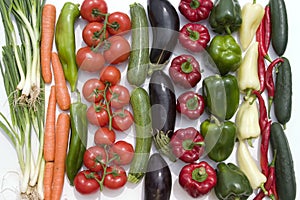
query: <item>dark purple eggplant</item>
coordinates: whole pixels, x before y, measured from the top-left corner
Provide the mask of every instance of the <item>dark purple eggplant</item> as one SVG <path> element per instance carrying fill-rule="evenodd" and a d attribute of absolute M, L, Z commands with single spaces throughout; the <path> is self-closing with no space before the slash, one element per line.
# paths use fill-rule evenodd
<path fill-rule="evenodd" d="M 164 68 L 168 62 L 174 50 L 177 43 L 180 24 L 178 13 L 171 3 L 167 0 L 148 0 L 147 7 L 148 12 L 148 16 L 152 29 L 153 36 L 152 45 L 150 52 L 150 64 L 148 73 L 151 74 L 153 71 Z"/>
<path fill-rule="evenodd" d="M 151 77 L 149 85 L 149 92 L 151 108 L 153 136 L 157 149 L 162 153 L 167 156 L 173 161 L 175 161 L 175 157 L 170 150 L 169 143 L 170 139 L 173 135 L 175 126 L 176 118 L 176 99 L 174 87 L 172 82 L 169 76 L 165 72 L 158 70 L 159 71 L 154 71 Z"/>
<path fill-rule="evenodd" d="M 172 178 L 169 166 L 159 153 L 155 153 L 151 155 L 151 156 L 148 163 L 147 171 L 145 175 L 144 188 L 144 200 L 169 200 L 170 198 L 171 191 L 172 187 Z"/>

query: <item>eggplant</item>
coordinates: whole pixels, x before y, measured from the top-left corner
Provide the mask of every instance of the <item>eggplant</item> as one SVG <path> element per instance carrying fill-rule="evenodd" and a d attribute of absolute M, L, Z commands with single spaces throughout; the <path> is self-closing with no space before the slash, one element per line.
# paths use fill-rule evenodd
<path fill-rule="evenodd" d="M 171 191 L 172 187 L 172 178 L 169 166 L 159 153 L 155 153 L 153 154 L 152 154 L 149 160 L 147 168 L 147 171 L 145 175 L 144 188 L 144 200 L 169 200 L 170 198 Z"/>
<path fill-rule="evenodd" d="M 177 43 L 180 25 L 180 22 L 178 14 L 176 10 L 171 3 L 167 0 L 147 0 L 147 6 L 148 16 L 152 29 L 153 38 L 152 42 L 152 46 L 150 52 L 150 64 L 148 74 L 152 74 L 153 71 L 161 69 L 165 67 L 169 60 L 174 50 Z"/>
<path fill-rule="evenodd" d="M 169 146 L 169 142 L 174 132 L 176 119 L 176 99 L 174 87 L 172 82 L 170 78 L 166 73 L 161 70 L 157 70 L 159 71 L 154 71 L 151 77 L 149 85 L 149 92 L 151 109 L 152 121 L 153 136 L 156 147 L 160 152 L 170 158 L 170 160 L 175 161 L 176 157 L 172 153 Z"/>

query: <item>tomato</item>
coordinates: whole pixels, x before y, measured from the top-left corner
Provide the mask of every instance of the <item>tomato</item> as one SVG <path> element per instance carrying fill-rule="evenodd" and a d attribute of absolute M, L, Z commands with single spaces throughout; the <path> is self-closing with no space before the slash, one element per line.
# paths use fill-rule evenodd
<path fill-rule="evenodd" d="M 84 0 L 81 6 L 80 11 L 81 17 L 86 20 L 90 22 L 103 21 L 108 10 L 106 2 L 103 0 Z"/>
<path fill-rule="evenodd" d="M 121 73 L 119 69 L 117 67 L 113 66 L 108 66 L 104 68 L 100 73 L 100 80 L 105 83 L 110 83 L 111 86 L 115 85 L 120 82 L 121 77 Z"/>
<path fill-rule="evenodd" d="M 90 72 L 95 72 L 100 70 L 104 67 L 105 61 L 104 57 L 103 56 L 100 52 L 93 51 L 90 47 L 86 46 L 87 47 L 83 47 L 78 50 L 76 56 L 76 62 L 79 68 L 79 69 Z"/>
<path fill-rule="evenodd" d="M 114 115 L 112 119 L 112 126 L 115 130 L 119 131 L 123 131 L 128 130 L 131 126 L 133 124 L 134 120 L 132 113 L 128 110 L 124 109 L 125 110 L 121 109 L 114 112 Z"/>
<path fill-rule="evenodd" d="M 90 106 L 87 110 L 87 118 L 90 123 L 94 125 L 102 127 L 107 125 L 109 122 L 109 116 L 106 109 L 105 105 L 97 103 Z"/>
<path fill-rule="evenodd" d="M 103 54 L 105 59 L 107 63 L 114 64 L 118 64 L 127 60 L 130 54 L 130 50 L 131 50 L 129 42 L 123 37 L 118 35 L 114 35 L 114 36 L 109 37 L 107 41 L 108 43 L 107 48 L 105 49 Z"/>
<path fill-rule="evenodd" d="M 94 139 L 94 143 L 97 145 L 111 145 L 115 142 L 116 136 L 115 132 L 112 130 L 110 130 L 106 127 L 101 127 L 95 132 Z"/>
<path fill-rule="evenodd" d="M 120 108 L 124 107 L 124 106 L 129 104 L 130 99 L 130 95 L 129 90 L 125 87 L 121 85 L 115 85 L 111 87 L 108 89 L 106 97 L 107 99 L 110 103 L 111 107 L 119 109 Z"/>
<path fill-rule="evenodd" d="M 90 170 L 94 172 L 99 172 L 102 170 L 103 170 L 102 164 L 105 164 L 107 160 L 105 148 L 98 146 L 90 146 L 85 152 L 83 158 L 83 164 Z"/>
<path fill-rule="evenodd" d="M 99 79 L 93 78 L 88 80 L 84 83 L 84 84 L 82 88 L 82 93 L 84 97 L 87 101 L 96 103 L 103 99 L 103 92 L 105 88 L 105 84 L 100 81 Z"/>
<path fill-rule="evenodd" d="M 132 160 L 134 155 L 134 150 L 133 146 L 129 143 L 125 141 L 121 140 L 118 141 L 112 145 L 109 151 L 109 155 L 111 159 L 112 158 L 115 156 L 117 156 L 117 158 L 113 160 L 114 164 L 119 165 L 125 165 L 129 164 Z"/>
<path fill-rule="evenodd" d="M 107 27 L 109 33 L 113 35 L 118 34 L 124 34 L 128 32 L 131 28 L 131 22 L 130 18 L 126 13 L 120 12 L 112 12 L 108 17 L 108 21 L 109 25 Z"/>
<path fill-rule="evenodd" d="M 82 170 L 84 171 L 80 171 L 75 177 L 74 180 L 74 184 L 75 188 L 79 193 L 84 194 L 90 194 L 95 192 L 99 190 L 100 186 L 100 184 L 96 181 L 101 179 L 100 175 L 96 173 L 89 170 Z"/>
<path fill-rule="evenodd" d="M 86 25 L 82 32 L 82 36 L 84 41 L 88 46 L 93 47 L 97 46 L 99 43 L 100 42 L 104 41 L 109 35 L 107 29 L 105 32 L 105 36 L 104 33 L 103 24 L 99 22 L 91 22 Z"/>
<path fill-rule="evenodd" d="M 127 180 L 127 175 L 124 169 L 125 168 L 123 168 L 119 166 L 115 166 L 111 167 L 108 167 L 107 169 L 107 173 L 105 177 L 104 178 L 104 183 L 103 181 L 104 186 L 105 186 L 110 189 L 118 189 L 122 187 L 126 184 Z"/>

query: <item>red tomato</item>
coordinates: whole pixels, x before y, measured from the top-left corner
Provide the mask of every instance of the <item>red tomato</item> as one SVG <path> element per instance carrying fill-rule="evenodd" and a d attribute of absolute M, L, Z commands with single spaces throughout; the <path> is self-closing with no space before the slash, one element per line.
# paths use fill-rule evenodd
<path fill-rule="evenodd" d="M 115 132 L 112 130 L 110 130 L 106 127 L 100 127 L 95 133 L 94 137 L 94 141 L 96 145 L 111 145 L 115 142 L 116 136 Z"/>
<path fill-rule="evenodd" d="M 102 127 L 107 125 L 109 122 L 109 118 L 105 105 L 97 103 L 90 106 L 87 110 L 87 118 L 90 123 L 94 125 Z"/>
<path fill-rule="evenodd" d="M 114 64 L 118 64 L 127 60 L 130 54 L 130 50 L 131 50 L 129 42 L 123 37 L 118 35 L 114 35 L 116 36 L 109 37 L 107 41 L 109 45 L 108 46 L 108 47 L 104 52 L 103 54 L 105 59 L 107 63 Z"/>
<path fill-rule="evenodd" d="M 75 177 L 74 180 L 74 184 L 75 188 L 79 193 L 84 194 L 90 194 L 95 192 L 99 190 L 100 186 L 97 180 L 101 180 L 101 179 L 100 175 L 96 173 L 89 170 L 82 170 L 84 171 L 80 171 Z"/>
<path fill-rule="evenodd" d="M 112 126 L 115 130 L 120 131 L 124 131 L 130 128 L 134 121 L 134 120 L 133 116 L 129 110 L 118 110 L 114 112 L 114 115 L 112 119 Z"/>
<path fill-rule="evenodd" d="M 106 97 L 107 99 L 110 103 L 111 107 L 118 109 L 124 107 L 124 106 L 129 104 L 130 99 L 130 95 L 129 90 L 125 87 L 121 85 L 115 85 L 111 87 L 108 89 Z"/>
<path fill-rule="evenodd" d="M 90 146 L 85 152 L 83 158 L 83 164 L 90 170 L 94 172 L 99 172 L 104 169 L 103 168 L 102 165 L 106 163 L 107 159 L 106 154 L 106 152 L 104 148 L 99 146 Z"/>
<path fill-rule="evenodd" d="M 124 169 L 125 168 L 123 168 L 119 166 L 115 166 L 111 167 L 108 167 L 107 169 L 107 173 L 108 173 L 104 178 L 104 183 L 103 181 L 104 186 L 105 186 L 110 189 L 117 189 L 122 187 L 126 184 L 127 180 L 127 175 Z"/>
<path fill-rule="evenodd" d="M 99 79 L 93 78 L 88 80 L 84 83 L 84 84 L 82 88 L 82 93 L 84 97 L 87 101 L 96 103 L 103 99 L 103 92 L 105 88 L 105 84 L 100 81 Z"/>
<path fill-rule="evenodd" d="M 113 35 L 118 34 L 124 34 L 128 32 L 131 28 L 131 22 L 130 18 L 126 13 L 120 12 L 112 12 L 108 17 L 108 21 L 109 25 L 107 27 L 109 33 Z"/>
<path fill-rule="evenodd" d="M 132 160 L 134 155 L 134 150 L 133 146 L 129 143 L 125 141 L 121 140 L 112 145 L 109 151 L 109 155 L 111 159 L 112 158 L 115 156 L 118 158 L 113 160 L 114 164 L 119 165 L 125 165 L 129 164 Z"/>
<path fill-rule="evenodd" d="M 87 47 L 83 47 L 78 50 L 76 56 L 76 62 L 79 68 L 82 70 L 90 72 L 95 72 L 100 70 L 104 67 L 105 61 L 104 57 L 103 56 L 100 52 L 97 52 L 93 51 L 90 47 L 86 46 Z"/>
<path fill-rule="evenodd" d="M 104 68 L 100 73 L 100 80 L 104 83 L 110 83 L 111 86 L 115 85 L 120 82 L 121 77 L 121 73 L 119 69 L 117 67 L 113 66 L 108 66 Z"/>
<path fill-rule="evenodd" d="M 103 21 L 108 10 L 106 2 L 103 0 L 84 0 L 81 6 L 80 11 L 81 17 L 86 20 L 90 22 L 101 21 Z"/>
<path fill-rule="evenodd" d="M 99 22 L 91 22 L 86 25 L 82 32 L 82 36 L 84 41 L 88 46 L 93 47 L 97 46 L 100 42 L 104 41 L 109 35 L 107 30 L 105 31 L 105 35 L 103 34 L 104 30 L 103 28 L 103 24 Z"/>

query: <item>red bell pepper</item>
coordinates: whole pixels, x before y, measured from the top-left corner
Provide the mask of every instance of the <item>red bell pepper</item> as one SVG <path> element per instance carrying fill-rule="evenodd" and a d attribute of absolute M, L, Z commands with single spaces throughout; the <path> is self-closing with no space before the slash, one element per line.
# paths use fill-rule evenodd
<path fill-rule="evenodd" d="M 207 46 L 207 45 L 210 40 L 210 35 L 208 30 L 204 25 L 198 24 L 189 23 L 185 25 L 180 29 L 179 37 L 178 38 L 181 45 L 185 48 L 193 52 L 200 52 L 204 50 Z"/>
<path fill-rule="evenodd" d="M 204 111 L 205 106 L 204 103 L 204 98 L 199 94 L 192 91 L 187 91 L 179 96 L 177 100 L 176 108 L 178 112 L 188 117 L 188 118 L 193 120 L 199 118 L 202 114 Z"/>
<path fill-rule="evenodd" d="M 197 22 L 205 19 L 209 17 L 210 12 L 213 7 L 213 2 L 210 0 L 181 0 L 178 7 L 181 14 L 187 19 L 192 22 Z"/>
<path fill-rule="evenodd" d="M 183 55 L 178 56 L 173 59 L 169 68 L 169 72 L 170 76 L 175 84 L 178 84 L 185 88 L 191 88 L 197 85 L 197 84 L 201 79 L 200 65 L 199 64 L 197 60 L 192 56 L 183 54 Z"/>
<path fill-rule="evenodd" d="M 217 176 L 214 168 L 210 166 L 207 162 L 203 161 L 199 162 L 201 163 L 197 163 L 189 164 L 183 167 L 180 172 L 179 177 L 179 183 L 188 193 L 190 195 L 195 198 L 196 198 L 207 193 L 214 188 L 217 182 Z"/>
<path fill-rule="evenodd" d="M 198 160 L 203 153 L 204 151 L 204 139 L 202 135 L 194 128 L 193 127 L 189 127 L 184 129 L 179 129 L 175 131 L 170 140 L 170 146 L 172 149 L 172 153 L 181 160 L 188 163 L 192 163 Z"/>

